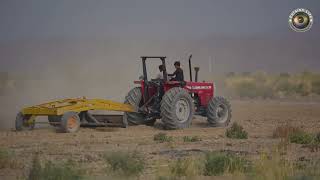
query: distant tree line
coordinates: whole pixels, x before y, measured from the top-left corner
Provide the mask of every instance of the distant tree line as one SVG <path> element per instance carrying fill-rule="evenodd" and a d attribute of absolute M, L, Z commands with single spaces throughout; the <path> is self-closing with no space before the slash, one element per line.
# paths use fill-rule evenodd
<path fill-rule="evenodd" d="M 230 72 L 226 74 L 225 83 L 226 87 L 230 92 L 233 96 L 253 98 L 257 97 L 268 98 L 280 97 L 297 96 L 303 96 L 320 95 L 320 73 L 306 71 L 299 73 L 292 74 L 288 73 L 273 74 L 269 74 L 259 71 L 261 72 L 253 72 L 255 73 L 248 72 L 238 73 Z"/>

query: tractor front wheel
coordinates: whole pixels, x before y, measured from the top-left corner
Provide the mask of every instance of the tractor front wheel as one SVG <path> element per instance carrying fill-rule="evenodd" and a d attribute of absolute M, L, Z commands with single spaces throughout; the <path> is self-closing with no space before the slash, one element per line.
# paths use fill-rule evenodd
<path fill-rule="evenodd" d="M 176 87 L 167 91 L 163 97 L 161 103 L 161 113 L 162 121 L 164 124 L 166 129 L 180 129 L 187 128 L 190 126 L 194 112 L 194 104 L 192 99 L 189 93 L 185 89 L 177 87 Z"/>
<path fill-rule="evenodd" d="M 229 102 L 226 98 L 219 96 L 215 97 L 213 97 L 209 102 L 207 110 L 207 119 L 210 126 L 221 127 L 226 127 L 230 123 L 231 117 L 231 106 Z"/>

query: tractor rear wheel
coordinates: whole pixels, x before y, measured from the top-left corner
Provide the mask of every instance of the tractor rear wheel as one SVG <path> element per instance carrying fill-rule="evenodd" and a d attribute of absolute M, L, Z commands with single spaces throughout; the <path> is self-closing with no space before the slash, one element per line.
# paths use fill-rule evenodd
<path fill-rule="evenodd" d="M 194 104 L 192 99 L 189 93 L 184 89 L 179 87 L 175 87 L 167 91 L 163 97 L 161 103 L 161 112 L 162 122 L 163 122 L 166 129 L 180 129 L 187 128 L 190 126 L 194 112 Z"/>
<path fill-rule="evenodd" d="M 155 120 L 150 121 L 146 122 L 145 120 L 146 116 L 144 114 L 135 112 L 125 112 L 123 118 L 124 118 L 123 120 L 124 126 L 133 125 L 138 125 L 145 124 L 151 126 L 154 124 Z M 130 90 L 125 98 L 125 104 L 129 104 L 133 106 L 137 111 L 139 107 L 142 99 L 142 94 L 141 89 L 140 87 L 136 87 Z"/>
<path fill-rule="evenodd" d="M 231 106 L 229 102 L 226 98 L 219 96 L 215 97 L 213 97 L 209 102 L 207 110 L 207 119 L 210 126 L 221 127 L 226 127 L 230 123 L 231 117 L 231 113 L 232 111 Z"/>
<path fill-rule="evenodd" d="M 67 133 L 73 133 L 79 130 L 80 126 L 80 118 L 77 112 L 67 112 L 61 117 L 61 121 L 60 126 L 62 132 Z"/>

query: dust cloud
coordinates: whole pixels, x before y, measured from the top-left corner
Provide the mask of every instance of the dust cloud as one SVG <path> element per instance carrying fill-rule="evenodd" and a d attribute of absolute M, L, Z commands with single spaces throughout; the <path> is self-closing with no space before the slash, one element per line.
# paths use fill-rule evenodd
<path fill-rule="evenodd" d="M 11 60 L 16 62 L 9 71 L 7 70 L 8 76 L 2 86 L 2 91 L 0 97 L 0 129 L 14 128 L 15 116 L 22 108 L 59 99 L 80 97 L 110 99 L 115 101 L 122 102 L 126 94 L 132 87 L 137 86 L 132 82 L 138 79 L 142 72 L 142 64 L 140 58 L 143 55 L 165 55 L 165 51 L 162 52 L 148 47 L 147 42 L 145 45 L 137 47 L 133 41 L 130 45 L 126 42 L 94 41 L 69 42 L 56 40 L 47 42 L 24 42 L 10 46 L 8 45 L 1 49 L 1 53 L 3 58 L 9 65 Z M 154 77 L 158 70 L 158 66 L 162 61 L 151 61 L 148 67 L 150 71 L 149 77 Z M 184 57 L 175 55 L 175 58 L 168 58 L 168 71 L 173 71 L 173 61 L 178 60 L 185 61 Z M 161 49 L 161 47 L 156 47 L 155 49 Z M 187 53 L 180 53 L 184 56 Z"/>
<path fill-rule="evenodd" d="M 7 129 L 14 128 L 15 117 L 21 108 L 58 99 L 75 97 L 102 98 L 122 102 L 127 92 L 136 85 L 132 82 L 142 75 L 142 68 L 140 56 L 144 55 L 159 56 L 167 56 L 167 65 L 169 73 L 173 71 L 173 62 L 177 60 L 181 61 L 185 74 L 186 79 L 189 79 L 188 66 L 188 54 L 193 53 L 193 66 L 200 66 L 200 80 L 217 81 L 221 75 L 231 71 L 238 72 L 264 70 L 262 71 L 280 72 L 301 71 L 305 69 L 319 70 L 319 61 L 316 61 L 316 57 L 320 57 L 320 52 L 315 50 L 320 41 L 307 39 L 301 39 L 301 43 L 306 42 L 304 47 L 296 47 L 294 41 L 289 37 L 279 38 L 233 38 L 209 37 L 196 40 L 188 39 L 163 40 L 155 39 L 90 39 L 74 40 L 56 39 L 36 41 L 22 41 L 4 44 L 0 44 L 1 65 L 0 72 L 7 72 L 8 76 L 0 92 L 0 129 Z M 149 69 L 152 77 L 158 70 L 157 66 L 161 61 L 151 63 Z M 220 84 L 217 92 L 221 94 L 223 90 Z"/>

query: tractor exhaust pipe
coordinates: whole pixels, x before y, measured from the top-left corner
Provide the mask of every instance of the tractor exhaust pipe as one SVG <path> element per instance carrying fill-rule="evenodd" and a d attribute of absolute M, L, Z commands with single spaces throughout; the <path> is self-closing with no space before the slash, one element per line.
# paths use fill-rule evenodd
<path fill-rule="evenodd" d="M 195 73 L 195 82 L 198 82 L 198 73 L 200 68 L 198 67 L 194 67 Z"/>
<path fill-rule="evenodd" d="M 191 63 L 192 53 L 189 57 L 189 68 L 190 78 L 190 82 L 192 82 L 192 70 Z"/>

